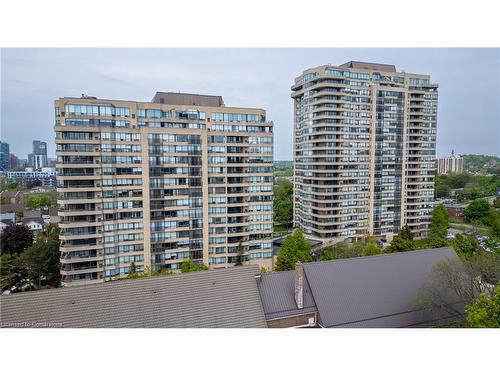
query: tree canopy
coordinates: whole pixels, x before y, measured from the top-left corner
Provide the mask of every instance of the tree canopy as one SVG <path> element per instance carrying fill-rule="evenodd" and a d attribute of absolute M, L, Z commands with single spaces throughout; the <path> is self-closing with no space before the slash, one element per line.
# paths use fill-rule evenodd
<path fill-rule="evenodd" d="M 48 193 L 44 193 L 42 194 L 35 194 L 29 195 L 25 197 L 25 205 L 30 208 L 37 209 L 46 207 L 50 207 L 52 204 L 52 198 L 50 194 Z"/>
<path fill-rule="evenodd" d="M 430 233 L 431 238 L 436 239 L 446 239 L 449 222 L 449 216 L 447 210 L 441 203 L 434 208 L 432 215 L 432 219 L 431 223 L 429 227 Z"/>
<path fill-rule="evenodd" d="M 27 269 L 29 278 L 35 283 L 41 284 L 42 277 L 46 285 L 49 284 L 52 286 L 58 286 L 60 279 L 60 263 L 59 240 L 59 229 L 55 226 L 50 226 L 45 233 L 39 233 L 34 242 L 21 256 L 22 262 Z"/>
<path fill-rule="evenodd" d="M 475 222 L 485 224 L 490 213 L 491 206 L 486 199 L 480 198 L 470 203 L 464 210 L 464 216 L 467 221 L 471 222 Z"/>
<path fill-rule="evenodd" d="M 184 260 L 181 264 L 181 271 L 182 273 L 195 272 L 199 271 L 208 270 L 207 266 L 203 264 L 198 264 L 194 263 L 191 259 L 186 259 L 188 260 Z"/>
<path fill-rule="evenodd" d="M 312 262 L 311 250 L 311 246 L 308 240 L 303 235 L 300 229 L 296 229 L 293 234 L 287 236 L 283 242 L 278 255 L 275 269 L 278 271 L 294 270 L 295 264 L 299 261 L 303 263 Z"/>
<path fill-rule="evenodd" d="M 20 225 L 13 224 L 6 226 L 0 237 L 0 248 L 2 254 L 6 253 L 11 254 L 19 254 L 27 248 L 32 245 L 34 237 L 32 232 L 26 225 Z"/>
<path fill-rule="evenodd" d="M 241 240 L 238 245 L 238 252 L 236 258 L 236 262 L 235 260 L 234 266 L 239 266 L 243 265 L 244 257 L 244 252 Z"/>
<path fill-rule="evenodd" d="M 495 195 L 496 190 L 500 185 L 500 181 L 499 177 L 500 173 L 500 167 L 498 167 L 486 175 L 478 175 L 470 173 L 472 170 L 461 174 L 449 173 L 436 176 L 435 183 L 435 196 L 439 198 L 451 197 L 453 189 L 462 189 L 455 192 L 455 197 L 460 201 L 477 199 L 483 197 Z M 481 169 L 483 164 L 482 162 Z"/>
<path fill-rule="evenodd" d="M 420 308 L 436 308 L 443 309 L 458 317 L 463 316 L 463 311 L 460 307 L 449 303 L 451 294 L 454 301 L 462 301 L 466 306 L 473 305 L 476 298 L 480 293 L 485 292 L 492 296 L 493 290 L 484 287 L 487 285 L 497 285 L 499 281 L 499 256 L 493 253 L 483 251 L 479 251 L 468 258 L 447 259 L 437 263 L 433 268 L 428 281 L 423 287 L 416 299 L 416 304 Z"/>
<path fill-rule="evenodd" d="M 470 327 L 475 328 L 500 328 L 500 285 L 497 285 L 492 295 L 487 293 L 483 293 L 471 304 L 466 307 L 467 321 Z"/>
<path fill-rule="evenodd" d="M 403 252 L 415 250 L 416 247 L 413 241 L 404 238 L 398 234 L 393 239 L 390 244 L 385 250 L 385 251 L 389 253 L 398 252 Z"/>
<path fill-rule="evenodd" d="M 34 242 L 32 232 L 28 230 L 30 236 L 28 241 L 23 244 L 20 251 L 8 251 L 10 245 L 6 245 L 7 251 L 2 250 L 1 263 L 1 274 L 2 278 L 1 287 L 2 291 L 7 290 L 14 292 L 31 289 L 44 286 L 53 287 L 59 286 L 60 280 L 59 230 L 57 226 L 53 225 L 49 225 L 45 232 L 39 233 Z M 2 246 L 5 245 L 2 238 Z M 19 240 L 14 242 L 18 244 Z"/>
<path fill-rule="evenodd" d="M 278 183 L 274 188 L 274 220 L 276 223 L 289 224 L 293 221 L 293 184 L 289 181 L 285 179 L 278 179 Z"/>
<path fill-rule="evenodd" d="M 362 252 L 363 256 L 366 256 L 377 255 L 381 254 L 381 250 L 379 246 L 377 244 L 375 238 L 371 237 L 368 237 L 365 241 L 363 245 Z"/>
<path fill-rule="evenodd" d="M 461 234 L 457 234 L 450 242 L 453 247 L 457 253 L 457 255 L 465 257 L 470 257 L 479 250 L 479 246 L 477 241 L 475 237 L 471 236 L 465 236 Z"/>
<path fill-rule="evenodd" d="M 339 259 L 352 258 L 356 257 L 365 256 L 376 255 L 381 254 L 382 250 L 377 244 L 375 238 L 371 237 L 367 237 L 351 243 L 348 243 L 344 241 L 325 248 L 322 251 L 320 255 L 320 260 L 322 261 Z"/>

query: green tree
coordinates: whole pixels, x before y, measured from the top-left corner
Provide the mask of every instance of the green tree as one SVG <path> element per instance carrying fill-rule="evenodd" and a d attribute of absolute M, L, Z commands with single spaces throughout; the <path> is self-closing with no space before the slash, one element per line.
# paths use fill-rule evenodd
<path fill-rule="evenodd" d="M 320 255 L 320 260 L 322 261 L 340 259 L 351 258 L 363 256 L 364 244 L 360 241 L 353 243 L 348 243 L 344 241 L 330 246 L 323 249 Z"/>
<path fill-rule="evenodd" d="M 41 205 L 41 200 L 42 202 L 40 195 L 36 194 L 32 195 L 30 195 L 25 198 L 25 205 L 30 208 L 35 209 L 39 209 Z"/>
<path fill-rule="evenodd" d="M 321 250 L 320 257 L 320 261 L 327 261 L 336 259 L 334 253 L 334 247 L 332 246 L 328 246 Z"/>
<path fill-rule="evenodd" d="M 2 181 L 0 184 L 0 191 L 8 190 L 11 191 L 15 191 L 22 190 L 23 186 L 20 183 L 12 181 Z"/>
<path fill-rule="evenodd" d="M 445 239 L 447 235 L 447 231 L 449 223 L 449 216 L 447 210 L 441 203 L 434 208 L 432 215 L 432 220 L 430 226 L 429 226 L 431 238 L 438 239 Z"/>
<path fill-rule="evenodd" d="M 391 243 L 385 250 L 385 252 L 391 253 L 396 252 L 403 252 L 415 250 L 416 246 L 414 242 L 410 240 L 406 239 L 399 235 L 396 235 L 391 242 Z"/>
<path fill-rule="evenodd" d="M 52 204 L 52 198 L 50 194 L 48 193 L 46 193 L 40 196 L 40 207 L 50 207 Z"/>
<path fill-rule="evenodd" d="M 436 198 L 443 198 L 450 197 L 451 195 L 451 189 L 448 185 L 444 184 L 440 184 L 442 185 L 436 185 L 435 192 Z"/>
<path fill-rule="evenodd" d="M 293 234 L 287 236 L 283 242 L 277 258 L 275 270 L 280 271 L 291 270 L 295 268 L 295 264 L 299 261 L 303 263 L 312 262 L 311 250 L 311 246 L 308 240 L 303 235 L 300 229 L 296 229 Z"/>
<path fill-rule="evenodd" d="M 128 274 L 130 275 L 131 274 L 136 274 L 137 272 L 137 268 L 134 261 L 130 265 Z"/>
<path fill-rule="evenodd" d="M 199 271 L 208 270 L 207 266 L 203 264 L 196 264 L 190 259 L 186 259 L 188 260 L 184 260 L 181 264 L 181 272 L 184 273 L 195 272 Z"/>
<path fill-rule="evenodd" d="M 23 225 L 19 225 L 11 224 L 4 229 L 0 237 L 0 248 L 2 254 L 6 253 L 11 254 L 19 254 L 28 247 L 32 245 L 33 241 L 33 233 L 27 226 Z"/>
<path fill-rule="evenodd" d="M 453 247 L 459 256 L 469 257 L 476 253 L 479 248 L 477 241 L 474 237 L 470 236 L 463 236 L 462 234 L 458 234 L 450 241 Z"/>
<path fill-rule="evenodd" d="M 443 260 L 434 265 L 433 269 L 427 281 L 423 286 L 415 301 L 419 308 L 437 309 L 441 309 L 459 317 L 463 316 L 463 310 L 454 304 L 450 304 L 450 300 L 455 301 L 460 301 L 466 305 L 472 305 L 479 294 L 483 292 L 493 293 L 493 290 L 484 287 L 490 285 L 497 285 L 500 278 L 499 271 L 500 257 L 495 254 L 484 251 L 479 251 L 468 258 L 463 257 Z"/>
<path fill-rule="evenodd" d="M 500 162 L 500 158 L 493 156 L 484 155 L 470 154 L 465 154 L 460 156 L 464 159 L 464 170 L 471 172 L 478 172 L 482 170 L 484 165 L 485 164 L 490 161 L 495 161 L 498 163 Z"/>
<path fill-rule="evenodd" d="M 490 226 L 490 234 L 492 237 L 500 240 L 500 214 L 499 214 L 496 212 L 495 212 L 491 221 Z"/>
<path fill-rule="evenodd" d="M 285 224 L 289 225 L 293 220 L 293 203 L 288 201 L 280 200 L 275 199 L 274 206 L 274 220 L 276 223 Z"/>
<path fill-rule="evenodd" d="M 470 327 L 475 328 L 500 328 L 500 285 L 497 285 L 492 295 L 487 293 L 483 293 L 471 304 L 466 307 L 467 321 Z"/>
<path fill-rule="evenodd" d="M 404 225 L 406 226 L 403 226 L 399 234 L 399 236 L 406 240 L 411 241 L 414 239 L 414 235 L 408 225 Z"/>
<path fill-rule="evenodd" d="M 241 240 L 238 245 L 238 252 L 236 257 L 235 266 L 240 266 L 243 264 L 244 258 L 244 252 Z"/>
<path fill-rule="evenodd" d="M 470 203 L 468 207 L 464 209 L 464 216 L 467 221 L 472 222 L 484 223 L 487 219 L 490 213 L 490 209 L 491 209 L 490 205 L 486 199 L 482 198 L 477 199 Z"/>
<path fill-rule="evenodd" d="M 362 252 L 363 256 L 366 256 L 377 255 L 381 254 L 381 250 L 379 246 L 377 244 L 375 238 L 374 238 L 370 236 L 365 241 Z"/>
<path fill-rule="evenodd" d="M 274 222 L 279 223 L 288 224 L 292 222 L 293 218 L 293 184 L 289 181 L 285 179 L 279 179 L 277 184 L 274 188 Z"/>
<path fill-rule="evenodd" d="M 27 279 L 28 278 L 27 271 L 24 267 L 18 254 L 3 253 L 0 258 L 0 267 L 1 273 L 0 280 L 1 292 L 8 290 L 14 292 L 32 288 L 31 285 Z"/>
<path fill-rule="evenodd" d="M 29 279 L 36 285 L 41 286 L 43 279 L 45 284 L 54 287 L 59 286 L 60 278 L 60 263 L 59 238 L 59 229 L 55 226 L 50 226 L 45 233 L 40 233 L 32 245 L 21 254 L 21 261 L 23 265 L 27 269 Z"/>

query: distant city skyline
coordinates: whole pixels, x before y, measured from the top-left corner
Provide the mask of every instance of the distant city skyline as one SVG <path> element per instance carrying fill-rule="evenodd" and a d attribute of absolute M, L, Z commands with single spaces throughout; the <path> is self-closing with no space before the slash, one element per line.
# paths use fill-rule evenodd
<path fill-rule="evenodd" d="M 32 140 L 37 139 L 47 142 L 49 159 L 55 157 L 55 145 L 53 137 L 54 115 L 54 100 L 64 96 L 79 96 L 83 93 L 101 98 L 150 101 L 155 91 L 168 91 L 220 95 L 224 97 L 227 106 L 256 106 L 266 110 L 268 119 L 275 122 L 274 160 L 292 160 L 293 106 L 290 89 L 294 78 L 310 67 L 326 64 L 338 65 L 350 60 L 395 64 L 398 70 L 414 73 L 428 73 L 439 86 L 437 157 L 450 155 L 453 148 L 456 154 L 471 154 L 500 155 L 500 61 L 500 49 L 452 48 L 363 48 L 277 49 L 1 49 L 1 141 L 10 143 L 10 152 L 23 159 L 31 152 Z"/>

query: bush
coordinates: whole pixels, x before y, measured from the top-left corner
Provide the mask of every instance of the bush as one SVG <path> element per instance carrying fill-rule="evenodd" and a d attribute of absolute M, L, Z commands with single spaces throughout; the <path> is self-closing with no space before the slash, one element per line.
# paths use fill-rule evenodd
<path fill-rule="evenodd" d="M 500 328 L 500 286 L 497 285 L 492 295 L 483 292 L 472 304 L 466 307 L 467 320 L 471 328 Z"/>

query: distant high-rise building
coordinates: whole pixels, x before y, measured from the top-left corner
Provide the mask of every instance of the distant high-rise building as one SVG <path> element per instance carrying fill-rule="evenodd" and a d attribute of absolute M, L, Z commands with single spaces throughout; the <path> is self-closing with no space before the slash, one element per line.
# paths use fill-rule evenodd
<path fill-rule="evenodd" d="M 33 152 L 28 155 L 28 163 L 29 167 L 36 169 L 34 170 L 39 170 L 48 166 L 47 149 L 47 143 L 42 141 L 34 140 L 33 143 Z"/>
<path fill-rule="evenodd" d="M 445 174 L 449 172 L 459 174 L 463 173 L 464 163 L 463 158 L 454 154 L 454 150 L 453 149 L 451 157 L 438 158 L 438 174 Z"/>
<path fill-rule="evenodd" d="M 178 270 L 184 260 L 189 259 L 198 264 L 207 264 L 210 268 L 231 267 L 242 257 L 243 262 L 268 267 L 272 267 L 273 199 L 273 123 L 267 120 L 263 109 L 226 107 L 220 96 L 167 93 L 157 93 L 151 102 L 141 102 L 98 99 L 94 97 L 56 99 L 56 146 L 60 211 L 61 271 L 63 285 L 98 282 L 127 276 L 132 262 L 140 272 L 144 268 Z"/>
<path fill-rule="evenodd" d="M 19 168 L 27 168 L 28 166 L 28 161 L 29 160 L 25 159 L 18 158 L 17 161 L 18 165 L 16 166 Z"/>
<path fill-rule="evenodd" d="M 0 141 L 0 171 L 6 171 L 10 169 L 10 147 L 8 143 Z"/>
<path fill-rule="evenodd" d="M 11 153 L 10 156 L 10 169 L 14 169 L 18 167 L 18 159 L 16 155 Z"/>
<path fill-rule="evenodd" d="M 430 82 L 430 76 L 426 75 L 397 72 L 395 66 L 351 61 L 339 66 L 324 66 L 308 69 L 296 79 L 292 89 L 292 97 L 294 101 L 294 224 L 310 237 L 333 242 L 348 238 L 372 235 L 389 239 L 406 223 L 418 237 L 427 233 L 433 209 L 438 85 Z"/>

